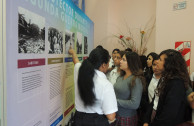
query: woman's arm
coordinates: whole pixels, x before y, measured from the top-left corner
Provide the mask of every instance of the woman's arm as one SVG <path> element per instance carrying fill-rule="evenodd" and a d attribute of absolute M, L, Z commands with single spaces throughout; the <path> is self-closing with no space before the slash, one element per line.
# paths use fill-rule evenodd
<path fill-rule="evenodd" d="M 104 113 L 109 121 L 109 123 L 115 122 L 114 121 L 116 118 L 116 113 L 118 110 L 116 98 L 113 86 L 109 81 L 108 83 L 110 84 L 108 84 L 104 87 L 104 91 L 102 103 L 102 109 Z"/>
<path fill-rule="evenodd" d="M 148 123 L 144 123 L 143 126 L 149 126 L 149 124 Z"/>
<path fill-rule="evenodd" d="M 71 47 L 68 52 L 69 52 L 70 55 L 72 55 L 73 61 L 74 64 L 79 63 L 79 60 L 75 52 Z"/>
<path fill-rule="evenodd" d="M 111 123 L 115 121 L 116 113 L 111 113 L 113 114 L 107 114 L 106 116 L 110 124 Z"/>
<path fill-rule="evenodd" d="M 193 92 L 191 93 L 187 96 L 187 98 L 189 103 L 192 109 L 194 109 L 194 92 Z"/>
<path fill-rule="evenodd" d="M 149 124 L 151 120 L 151 117 L 153 109 L 153 104 L 154 100 L 153 102 L 154 99 L 152 99 L 152 102 L 146 107 L 146 111 L 143 118 L 143 123 L 145 124 Z"/>

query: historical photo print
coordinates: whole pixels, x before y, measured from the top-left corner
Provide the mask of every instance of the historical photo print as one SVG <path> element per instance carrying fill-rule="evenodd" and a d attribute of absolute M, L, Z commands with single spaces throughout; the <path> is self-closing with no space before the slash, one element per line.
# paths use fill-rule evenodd
<path fill-rule="evenodd" d="M 19 7 L 18 10 L 18 53 L 39 54 L 40 54 L 44 53 L 45 49 L 45 18 L 38 15 L 23 8 Z"/>
<path fill-rule="evenodd" d="M 71 48 L 75 49 L 74 48 L 75 38 L 75 33 L 74 32 L 66 31 L 65 34 L 65 54 L 68 54 L 68 50 Z"/>
<path fill-rule="evenodd" d="M 62 54 L 63 52 L 63 32 L 58 30 L 58 29 L 51 27 L 49 27 L 48 32 L 49 49 L 49 54 Z"/>
<path fill-rule="evenodd" d="M 79 32 L 77 32 L 77 41 L 76 45 L 77 49 L 77 54 L 82 54 L 82 34 Z"/>
<path fill-rule="evenodd" d="M 88 41 L 86 36 L 84 36 L 84 54 L 88 54 Z"/>

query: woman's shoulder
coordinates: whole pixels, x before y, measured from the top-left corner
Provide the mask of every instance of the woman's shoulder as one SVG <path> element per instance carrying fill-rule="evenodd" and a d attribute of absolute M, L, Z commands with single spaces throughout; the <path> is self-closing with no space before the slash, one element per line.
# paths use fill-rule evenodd
<path fill-rule="evenodd" d="M 111 83 L 107 78 L 105 74 L 96 70 L 95 69 L 94 82 L 98 84 L 97 85 L 105 86 L 106 85 L 113 85 Z"/>
<path fill-rule="evenodd" d="M 177 87 L 184 88 L 184 80 L 180 78 L 172 78 L 174 79 L 170 79 L 168 82 L 168 86 L 171 87 Z"/>
<path fill-rule="evenodd" d="M 76 63 L 74 67 L 77 68 L 78 66 L 78 69 L 81 65 L 81 63 L 79 62 L 77 63 Z"/>
<path fill-rule="evenodd" d="M 184 80 L 180 78 L 176 77 L 175 77 L 171 79 L 169 79 L 170 84 L 171 83 L 184 83 Z"/>
<path fill-rule="evenodd" d="M 78 72 L 79 69 L 81 65 L 81 63 L 79 62 L 75 64 L 74 68 L 74 72 Z"/>
<path fill-rule="evenodd" d="M 95 88 L 97 88 L 101 90 L 113 90 L 113 85 L 110 81 L 105 78 L 99 78 L 95 81 L 94 85 L 95 83 Z"/>
<path fill-rule="evenodd" d="M 142 80 L 138 77 L 136 77 L 135 81 L 135 85 L 138 87 L 143 87 L 142 82 Z"/>
<path fill-rule="evenodd" d="M 120 80 L 124 79 L 122 78 L 124 77 L 120 75 L 120 76 L 117 77 L 117 81 L 119 79 Z"/>

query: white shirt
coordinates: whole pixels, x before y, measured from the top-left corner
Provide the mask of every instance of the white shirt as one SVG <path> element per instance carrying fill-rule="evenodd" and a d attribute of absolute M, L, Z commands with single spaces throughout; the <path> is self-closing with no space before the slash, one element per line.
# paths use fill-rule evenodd
<path fill-rule="evenodd" d="M 156 79 L 155 75 L 153 74 L 152 80 L 151 80 L 148 88 L 148 92 L 149 102 L 151 102 L 153 97 L 154 97 L 155 91 L 155 90 L 157 87 L 159 80 L 160 79 Z M 157 108 L 159 98 L 156 94 L 155 96 L 154 103 L 153 109 L 154 108 L 155 111 Z"/>
<path fill-rule="evenodd" d="M 193 81 L 194 81 L 194 72 L 192 72 L 190 76 L 190 80 Z"/>
<path fill-rule="evenodd" d="M 109 68 L 112 68 L 112 65 L 114 65 L 114 62 L 111 56 L 109 63 Z"/>
<path fill-rule="evenodd" d="M 120 75 L 121 74 L 117 72 L 117 67 L 115 67 L 112 71 L 107 74 L 107 79 L 114 85 L 115 84 L 117 79 Z"/>
<path fill-rule="evenodd" d="M 78 72 L 81 65 L 81 63 L 76 63 L 75 66 L 74 70 L 74 74 L 75 92 L 75 106 L 76 110 L 80 112 L 91 113 L 105 114 L 105 115 L 113 113 L 117 111 L 118 111 L 117 103 L 115 94 L 113 86 L 107 79 L 104 73 L 98 70 L 95 70 L 95 73 L 93 78 L 94 84 L 94 92 L 96 97 L 96 101 L 95 101 L 94 105 L 90 106 L 84 106 L 84 104 L 79 95 L 78 86 L 77 88 Z"/>

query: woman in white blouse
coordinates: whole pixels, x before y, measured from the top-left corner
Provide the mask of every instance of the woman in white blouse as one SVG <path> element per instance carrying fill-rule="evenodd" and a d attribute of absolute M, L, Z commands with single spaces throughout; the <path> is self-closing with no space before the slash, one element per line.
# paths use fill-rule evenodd
<path fill-rule="evenodd" d="M 109 66 L 109 55 L 108 51 L 102 48 L 102 49 L 97 48 L 92 50 L 87 59 L 82 62 L 82 64 L 80 63 L 78 58 L 76 54 L 73 49 L 68 50 L 70 55 L 71 53 L 73 60 L 74 65 L 75 63 L 74 72 L 75 94 L 75 106 L 76 110 L 75 117 L 75 122 L 74 126 L 108 126 L 110 122 L 111 123 L 115 121 L 115 118 L 117 110 L 118 111 L 116 98 L 113 86 L 107 79 L 105 74 Z"/>

